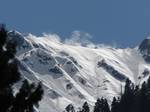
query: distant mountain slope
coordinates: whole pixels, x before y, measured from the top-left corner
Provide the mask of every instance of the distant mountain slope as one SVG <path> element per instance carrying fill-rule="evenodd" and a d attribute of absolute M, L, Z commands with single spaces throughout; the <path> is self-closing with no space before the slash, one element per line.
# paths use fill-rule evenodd
<path fill-rule="evenodd" d="M 21 73 L 23 74 L 23 77 L 33 82 L 42 81 L 44 86 L 45 92 L 44 98 L 41 102 L 40 107 L 41 112 L 61 112 L 69 103 L 73 103 L 77 107 L 82 105 L 85 100 L 92 106 L 98 97 L 106 97 L 110 101 L 113 96 L 119 96 L 125 80 L 128 78 L 137 84 L 146 79 L 149 74 L 150 70 L 149 59 L 149 49 L 150 47 L 149 42 L 144 41 L 145 44 L 142 43 L 139 48 L 132 48 L 120 49 L 108 47 L 92 48 L 80 46 L 68 45 L 52 39 L 53 35 L 41 37 L 37 37 L 30 34 L 28 36 L 24 36 L 18 32 L 14 31 L 9 31 L 9 40 L 13 41 L 17 43 L 17 57 L 19 64 Z M 146 41 L 150 41 L 149 39 Z"/>

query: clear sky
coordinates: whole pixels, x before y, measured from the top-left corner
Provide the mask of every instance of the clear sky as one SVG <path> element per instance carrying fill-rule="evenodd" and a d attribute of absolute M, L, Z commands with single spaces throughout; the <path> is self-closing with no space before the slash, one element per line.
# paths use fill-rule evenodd
<path fill-rule="evenodd" d="M 38 35 L 44 32 L 50 32 L 59 34 L 62 38 L 68 38 L 71 34 L 72 31 L 77 30 L 87 32 L 93 36 L 92 42 L 100 43 L 104 43 L 109 44 L 116 43 L 122 47 L 130 46 L 134 46 L 140 43 L 145 37 L 150 36 L 150 0 L 0 0 L 0 22 L 6 23 L 7 27 L 11 29 L 16 29 L 21 32 L 27 33 L 28 32 Z"/>

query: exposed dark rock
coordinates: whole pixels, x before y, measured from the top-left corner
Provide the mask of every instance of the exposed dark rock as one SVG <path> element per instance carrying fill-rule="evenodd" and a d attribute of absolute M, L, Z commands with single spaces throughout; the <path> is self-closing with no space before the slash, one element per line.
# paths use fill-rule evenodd
<path fill-rule="evenodd" d="M 85 99 L 84 95 L 80 94 L 79 93 L 79 98 L 84 99 Z"/>
<path fill-rule="evenodd" d="M 23 35 L 16 31 L 11 31 L 9 32 L 8 33 L 8 41 L 12 41 L 16 43 L 18 45 L 16 46 L 21 46 L 24 42 L 24 37 L 22 36 Z"/>
<path fill-rule="evenodd" d="M 55 74 L 63 74 L 62 70 L 58 67 L 56 66 L 53 68 L 49 69 L 49 71 L 54 73 Z"/>
<path fill-rule="evenodd" d="M 139 50 L 141 53 L 146 62 L 148 62 L 149 64 L 150 60 L 150 39 L 148 38 L 147 38 L 143 40 L 139 47 Z"/>
<path fill-rule="evenodd" d="M 84 78 L 79 77 L 78 79 L 81 84 L 85 85 L 86 84 L 86 80 L 82 79 Z"/>
<path fill-rule="evenodd" d="M 70 83 L 66 85 L 66 89 L 70 90 L 71 88 L 72 90 L 73 85 L 74 84 Z"/>
<path fill-rule="evenodd" d="M 150 74 L 150 71 L 147 69 L 145 69 L 142 74 L 143 74 L 144 77 Z"/>
<path fill-rule="evenodd" d="M 55 99 L 61 96 L 55 91 L 53 90 L 52 89 L 49 93 L 50 98 Z"/>
<path fill-rule="evenodd" d="M 74 59 L 76 58 L 70 57 L 69 58 L 74 64 L 80 68 L 82 68 L 82 66 Z"/>
<path fill-rule="evenodd" d="M 121 81 L 125 81 L 126 80 L 126 76 L 123 74 L 119 72 L 113 67 L 112 66 L 107 64 L 105 61 L 106 60 L 102 60 L 97 63 L 98 67 L 102 67 L 104 69 L 114 77 L 119 80 Z"/>

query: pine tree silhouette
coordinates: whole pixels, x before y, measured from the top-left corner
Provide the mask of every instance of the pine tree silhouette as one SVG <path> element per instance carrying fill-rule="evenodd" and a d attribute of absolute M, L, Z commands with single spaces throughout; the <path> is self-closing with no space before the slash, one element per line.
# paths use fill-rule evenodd
<path fill-rule="evenodd" d="M 90 110 L 89 106 L 87 102 L 85 102 L 82 107 L 81 111 L 78 112 L 90 112 Z"/>
<path fill-rule="evenodd" d="M 73 105 L 71 104 L 70 104 L 64 109 L 68 112 L 75 112 L 75 109 Z"/>
<path fill-rule="evenodd" d="M 11 86 L 20 79 L 20 73 L 19 75 L 17 64 L 14 62 L 13 57 L 14 59 L 15 49 L 15 45 L 16 47 L 15 43 L 9 43 L 9 44 L 6 42 L 7 38 L 7 31 L 5 29 L 5 25 L 1 25 L 0 30 L 0 74 L 1 78 L 0 79 L 0 112 L 5 112 L 10 108 L 12 104 L 14 99 L 12 87 Z M 10 62 L 8 61 L 13 60 Z"/>
<path fill-rule="evenodd" d="M 119 106 L 120 100 L 118 99 L 115 98 L 117 97 L 114 97 L 111 105 L 111 112 L 119 112 Z"/>
<path fill-rule="evenodd" d="M 95 102 L 94 111 L 95 112 L 110 112 L 110 110 L 107 100 L 103 98 L 99 99 L 98 97 L 96 104 Z"/>
<path fill-rule="evenodd" d="M 94 111 L 92 112 L 100 112 L 101 110 L 101 106 L 102 104 L 100 99 L 98 98 L 96 102 L 94 107 Z"/>
<path fill-rule="evenodd" d="M 129 112 L 131 107 L 133 103 L 134 97 L 134 84 L 128 79 L 127 78 L 126 83 L 124 93 L 121 97 L 119 107 L 121 112 Z"/>
<path fill-rule="evenodd" d="M 13 91 L 12 87 L 16 82 L 20 80 L 20 78 L 21 74 L 19 72 L 17 63 L 15 59 L 16 47 L 16 43 L 7 40 L 7 37 L 8 39 L 7 32 L 5 26 L 6 25 L 0 25 L 1 26 L 0 29 L 0 77 L 1 75 L 0 82 L 0 112 L 33 112 L 33 105 L 37 105 L 38 103 L 41 99 L 43 94 L 43 90 L 40 82 L 39 85 L 37 87 L 32 84 L 29 84 L 27 80 L 24 81 L 22 86 L 18 93 L 17 93 L 15 97 Z"/>

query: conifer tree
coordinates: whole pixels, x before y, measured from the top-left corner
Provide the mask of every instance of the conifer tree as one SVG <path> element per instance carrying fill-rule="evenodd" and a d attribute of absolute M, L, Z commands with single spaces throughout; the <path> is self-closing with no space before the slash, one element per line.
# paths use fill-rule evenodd
<path fill-rule="evenodd" d="M 82 107 L 81 111 L 78 112 L 90 112 L 90 110 L 89 106 L 87 102 L 85 102 Z"/>
<path fill-rule="evenodd" d="M 114 97 L 111 105 L 111 112 L 120 112 L 118 111 L 119 109 L 119 98 L 117 101 L 116 97 Z"/>
<path fill-rule="evenodd" d="M 103 110 L 102 112 L 110 112 L 109 103 L 108 105 L 107 99 L 104 99 L 104 103 Z"/>
<path fill-rule="evenodd" d="M 14 95 L 12 86 L 18 81 L 19 81 L 20 77 L 21 73 L 20 75 L 18 68 L 18 65 L 15 59 L 16 47 L 16 43 L 9 41 L 8 40 L 7 29 L 6 31 L 5 25 L 1 25 L 0 28 L 0 112 L 33 112 L 33 105 L 38 104 L 38 103 L 41 99 L 43 94 L 43 90 L 41 84 L 41 83 L 36 87 L 31 84 L 29 84 L 27 80 L 24 81 L 22 86 L 16 96 Z"/>
<path fill-rule="evenodd" d="M 94 112 L 110 112 L 110 109 L 108 104 L 107 99 L 102 98 L 100 99 L 98 98 L 96 103 L 95 104 L 94 108 Z"/>
<path fill-rule="evenodd" d="M 150 76 L 147 81 L 147 89 L 146 94 L 147 100 L 146 104 L 147 106 L 147 110 L 150 110 L 150 105 L 149 107 L 150 103 Z"/>
<path fill-rule="evenodd" d="M 129 112 L 133 103 L 134 97 L 134 85 L 128 78 L 126 81 L 124 93 L 121 97 L 119 107 L 119 111 L 124 112 Z"/>
<path fill-rule="evenodd" d="M 101 106 L 102 104 L 100 99 L 98 98 L 96 102 L 94 107 L 94 111 L 92 112 L 100 112 L 101 110 Z"/>
<path fill-rule="evenodd" d="M 15 55 L 16 49 L 15 51 L 16 44 L 14 43 L 9 42 L 9 43 L 6 42 L 7 38 L 7 32 L 4 25 L 1 25 L 0 28 L 0 77 L 1 75 L 0 82 L 0 112 L 6 112 L 11 106 L 13 102 L 14 98 L 13 94 L 12 85 L 17 82 L 20 78 L 20 74 L 19 74 L 17 65 L 14 61 L 13 59 Z M 11 59 L 11 63 L 10 61 Z"/>
<path fill-rule="evenodd" d="M 75 109 L 73 105 L 71 104 L 70 104 L 64 109 L 68 112 L 75 112 Z"/>
<path fill-rule="evenodd" d="M 147 95 L 146 97 L 147 93 L 147 90 L 146 83 L 145 81 L 142 85 L 142 87 L 140 91 L 140 93 L 138 97 L 139 97 L 140 107 L 141 107 L 140 110 L 142 112 L 147 112 L 147 104 L 146 106 L 147 100 Z"/>

